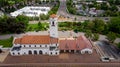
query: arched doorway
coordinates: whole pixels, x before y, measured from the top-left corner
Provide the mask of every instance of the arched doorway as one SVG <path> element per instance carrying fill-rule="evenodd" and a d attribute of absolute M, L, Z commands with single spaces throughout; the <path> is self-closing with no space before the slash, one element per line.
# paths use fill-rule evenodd
<path fill-rule="evenodd" d="M 35 49 L 34 54 L 37 54 L 37 51 Z"/>
<path fill-rule="evenodd" d="M 60 53 L 64 53 L 64 50 L 60 50 Z"/>
<path fill-rule="evenodd" d="M 31 54 L 32 54 L 32 50 L 31 52 L 30 49 L 28 53 Z"/>
<path fill-rule="evenodd" d="M 86 54 L 90 53 L 88 52 L 90 51 L 85 51 Z"/>
<path fill-rule="evenodd" d="M 39 54 L 43 54 L 41 50 L 40 49 Z"/>

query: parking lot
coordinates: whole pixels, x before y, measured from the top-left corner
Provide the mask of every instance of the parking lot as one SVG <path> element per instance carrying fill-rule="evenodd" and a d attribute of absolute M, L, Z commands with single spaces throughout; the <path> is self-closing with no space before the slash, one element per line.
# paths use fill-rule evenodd
<path fill-rule="evenodd" d="M 120 49 L 119 49 L 105 41 L 100 41 L 96 42 L 97 44 L 100 48 L 100 50 L 101 48 L 104 54 L 104 56 L 111 58 L 115 58 L 113 59 L 116 60 L 120 61 L 120 52 L 119 54 L 120 50 Z"/>

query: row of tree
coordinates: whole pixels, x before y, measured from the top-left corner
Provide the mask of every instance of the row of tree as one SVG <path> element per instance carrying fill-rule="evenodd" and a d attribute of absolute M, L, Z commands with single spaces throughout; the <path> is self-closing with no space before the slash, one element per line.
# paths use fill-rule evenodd
<path fill-rule="evenodd" d="M 100 37 L 98 35 L 100 34 L 107 35 L 108 39 L 110 42 L 115 42 L 113 41 L 117 38 L 115 37 L 120 37 L 120 18 L 119 20 L 120 17 L 116 17 L 114 18 L 110 18 L 112 19 L 108 22 L 104 22 L 104 21 L 100 19 L 96 19 L 92 21 L 86 21 L 82 23 L 80 22 L 72 22 L 74 23 L 69 22 L 59 23 L 59 30 L 74 30 L 76 32 L 86 32 L 86 35 L 87 37 L 93 39 L 91 40 L 96 40 Z"/>
<path fill-rule="evenodd" d="M 72 14 L 76 14 L 76 8 L 74 8 L 73 0 L 67 0 L 67 6 L 68 12 Z"/>

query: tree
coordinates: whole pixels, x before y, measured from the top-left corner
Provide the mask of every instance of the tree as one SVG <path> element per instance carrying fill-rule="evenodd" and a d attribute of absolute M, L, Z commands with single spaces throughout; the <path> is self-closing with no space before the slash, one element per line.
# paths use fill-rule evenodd
<path fill-rule="evenodd" d="M 92 34 L 91 30 L 86 30 L 85 36 L 90 39 L 92 38 Z"/>
<path fill-rule="evenodd" d="M 118 42 L 117 47 L 120 48 L 120 43 L 119 44 Z"/>
<path fill-rule="evenodd" d="M 110 8 L 111 11 L 118 11 L 118 9 L 116 5 L 112 5 Z"/>
<path fill-rule="evenodd" d="M 95 33 L 94 33 L 92 38 L 95 42 L 96 41 L 99 39 L 99 34 Z"/>
<path fill-rule="evenodd" d="M 109 32 L 107 35 L 107 38 L 112 44 L 116 38 L 116 34 L 112 32 Z"/>
<path fill-rule="evenodd" d="M 101 5 L 101 9 L 106 10 L 108 10 L 108 6 L 107 3 L 102 3 Z"/>
<path fill-rule="evenodd" d="M 115 33 L 116 33 L 120 34 L 120 18 L 119 20 L 120 17 L 114 17 L 116 18 L 111 18 L 110 22 L 108 23 L 109 27 L 109 30 Z"/>
<path fill-rule="evenodd" d="M 95 19 L 94 21 L 93 19 L 94 26 L 93 31 L 96 33 L 102 33 L 104 31 L 105 23 L 103 20 L 99 19 Z"/>
<path fill-rule="evenodd" d="M 38 30 L 42 30 L 43 28 L 43 24 L 42 26 L 41 22 L 38 22 Z"/>
<path fill-rule="evenodd" d="M 29 17 L 22 15 L 18 15 L 16 18 L 16 22 L 21 22 L 25 24 L 27 28 L 29 21 Z"/>
<path fill-rule="evenodd" d="M 1 34 L 6 33 L 20 33 L 25 31 L 27 27 L 29 19 L 25 17 L 21 16 L 17 17 L 18 18 L 13 18 L 4 16 L 3 18 L 0 18 L 0 32 Z"/>
<path fill-rule="evenodd" d="M 41 14 L 40 17 L 41 20 L 48 20 L 49 19 L 49 15 Z"/>
<path fill-rule="evenodd" d="M 93 30 L 95 25 L 95 23 L 88 21 L 90 22 L 86 22 L 86 26 L 85 27 L 84 25 L 85 29 L 89 30 L 87 29 L 92 30 Z"/>

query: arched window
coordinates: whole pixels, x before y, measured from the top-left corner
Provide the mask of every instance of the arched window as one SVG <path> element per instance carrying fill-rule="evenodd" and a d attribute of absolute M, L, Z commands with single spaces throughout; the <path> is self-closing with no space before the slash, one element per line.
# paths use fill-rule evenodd
<path fill-rule="evenodd" d="M 56 54 L 57 56 L 57 51 Z"/>
<path fill-rule="evenodd" d="M 54 20 L 52 23 L 52 26 L 55 26 Z"/>
<path fill-rule="evenodd" d="M 40 49 L 39 54 L 43 54 L 41 50 Z"/>
<path fill-rule="evenodd" d="M 37 54 L 37 51 L 35 49 L 34 54 Z"/>
<path fill-rule="evenodd" d="M 20 55 L 19 51 L 18 54 L 19 55 Z"/>
<path fill-rule="evenodd" d="M 15 53 L 12 54 L 15 55 Z"/>
<path fill-rule="evenodd" d="M 52 51 L 51 54 L 52 56 Z"/>
<path fill-rule="evenodd" d="M 30 49 L 28 53 L 31 54 L 32 54 L 32 50 L 31 52 Z"/>

